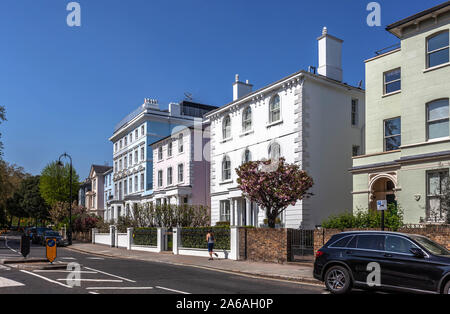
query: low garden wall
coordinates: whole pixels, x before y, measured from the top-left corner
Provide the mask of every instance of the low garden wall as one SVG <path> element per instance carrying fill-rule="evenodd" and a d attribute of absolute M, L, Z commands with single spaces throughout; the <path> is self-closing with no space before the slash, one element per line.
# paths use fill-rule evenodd
<path fill-rule="evenodd" d="M 445 247 L 450 250 L 450 225 L 426 225 L 428 226 L 410 228 L 412 227 L 407 227 L 399 229 L 398 232 L 409 234 L 416 234 L 425 236 Z M 342 232 L 349 231 L 374 230 L 381 230 L 379 229 L 316 229 L 314 233 L 314 253 L 318 250 L 334 235 Z"/>
<path fill-rule="evenodd" d="M 197 227 L 195 228 L 177 228 L 174 234 L 177 234 L 177 247 L 173 246 L 179 256 L 180 255 L 203 256 L 208 258 L 209 254 L 207 247 L 206 236 L 209 230 L 213 230 L 215 239 L 214 252 L 218 254 L 220 258 L 228 259 L 231 252 L 231 231 L 230 227 Z"/>
<path fill-rule="evenodd" d="M 92 233 L 90 232 L 73 232 L 72 235 L 72 240 L 73 240 L 86 243 L 90 243 L 92 240 Z M 63 234 L 62 232 L 61 234 Z"/>
<path fill-rule="evenodd" d="M 290 229 L 283 228 L 279 229 L 263 228 L 249 228 L 241 227 L 239 230 L 239 259 L 246 260 L 279 263 L 284 263 L 290 261 L 291 254 L 290 241 Z"/>

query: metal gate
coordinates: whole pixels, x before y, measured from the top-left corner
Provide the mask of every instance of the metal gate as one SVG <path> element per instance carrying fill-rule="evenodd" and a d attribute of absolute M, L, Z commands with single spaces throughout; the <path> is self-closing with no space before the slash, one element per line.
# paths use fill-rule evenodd
<path fill-rule="evenodd" d="M 296 229 L 291 229 L 290 245 L 291 249 L 291 261 L 314 261 L 314 230 Z"/>

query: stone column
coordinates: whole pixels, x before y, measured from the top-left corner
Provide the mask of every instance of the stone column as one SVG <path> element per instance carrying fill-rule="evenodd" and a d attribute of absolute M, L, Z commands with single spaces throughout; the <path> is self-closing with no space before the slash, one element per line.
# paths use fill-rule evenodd
<path fill-rule="evenodd" d="M 127 250 L 131 250 L 131 249 L 133 242 L 133 228 L 127 228 Z"/>
<path fill-rule="evenodd" d="M 165 229 L 160 227 L 158 227 L 157 230 L 157 250 L 158 252 L 162 252 L 164 250 L 165 246 Z"/>
<path fill-rule="evenodd" d="M 229 199 L 230 203 L 230 226 L 235 226 L 235 219 L 236 221 L 235 214 L 235 204 L 234 199 L 230 198 L 232 199 Z"/>
<path fill-rule="evenodd" d="M 239 260 L 239 228 L 235 226 L 232 226 L 230 232 L 231 232 L 230 237 L 230 242 L 231 240 L 230 246 L 231 252 L 229 256 L 230 259 L 235 260 Z"/>
<path fill-rule="evenodd" d="M 250 200 L 249 199 L 245 199 L 246 205 L 246 224 L 249 225 L 253 225 L 252 209 L 252 204 Z"/>
<path fill-rule="evenodd" d="M 179 253 L 179 246 L 181 246 L 181 228 L 175 227 L 173 229 L 172 227 L 173 233 L 173 253 L 174 255 L 178 255 Z"/>

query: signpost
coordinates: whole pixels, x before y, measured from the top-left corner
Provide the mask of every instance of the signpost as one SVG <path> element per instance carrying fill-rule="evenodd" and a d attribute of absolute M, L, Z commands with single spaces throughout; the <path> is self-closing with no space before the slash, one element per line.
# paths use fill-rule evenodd
<path fill-rule="evenodd" d="M 387 209 L 387 200 L 378 200 L 377 203 L 377 210 L 380 211 L 381 211 L 381 230 L 384 231 L 384 221 L 385 219 L 384 214 Z"/>
<path fill-rule="evenodd" d="M 52 263 L 56 259 L 57 253 L 57 243 L 55 238 L 47 238 L 46 241 L 46 256 L 49 262 Z"/>
<path fill-rule="evenodd" d="M 22 235 L 20 243 L 20 251 L 24 258 L 25 258 L 29 255 L 30 251 L 30 238 L 25 234 L 23 235 Z"/>

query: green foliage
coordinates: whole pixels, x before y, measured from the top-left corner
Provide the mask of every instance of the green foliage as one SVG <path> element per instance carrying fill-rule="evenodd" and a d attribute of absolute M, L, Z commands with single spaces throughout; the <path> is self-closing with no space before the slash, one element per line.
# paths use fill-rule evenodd
<path fill-rule="evenodd" d="M 216 221 L 216 226 L 218 227 L 227 226 L 229 227 L 230 226 L 230 222 L 228 221 L 218 221 L 217 223 Z"/>
<path fill-rule="evenodd" d="M 345 213 L 329 217 L 329 218 L 322 223 L 322 227 L 328 229 L 362 229 L 381 228 L 381 211 L 368 211 L 358 210 L 357 214 L 349 213 Z M 403 226 L 403 211 L 399 205 L 389 204 L 388 209 L 385 213 L 385 228 L 396 231 Z"/>
<path fill-rule="evenodd" d="M 50 207 L 41 196 L 39 186 L 40 180 L 40 176 L 33 176 L 23 180 L 19 192 L 23 198 L 21 205 L 23 209 L 27 214 L 27 216 L 33 218 L 37 220 L 47 220 L 49 217 L 49 211 Z"/>
<path fill-rule="evenodd" d="M 178 227 L 197 227 L 209 225 L 210 220 L 209 209 L 203 206 L 185 205 L 176 206 L 174 205 L 160 205 L 155 206 L 151 203 L 143 205 L 137 204 L 124 216 L 119 217 L 116 225 L 120 232 L 126 232 L 126 229 L 130 227 L 136 228 L 149 227 L 163 227 L 167 228 Z"/>
<path fill-rule="evenodd" d="M 195 248 L 206 249 L 207 246 L 206 236 L 210 229 L 214 232 L 215 244 L 214 248 L 220 250 L 230 250 L 230 233 L 231 235 L 230 227 L 189 227 L 181 229 L 181 247 L 186 248 Z"/>
<path fill-rule="evenodd" d="M 42 171 L 40 181 L 40 187 L 41 195 L 50 206 L 54 205 L 58 202 L 69 202 L 70 194 L 70 165 L 66 164 L 62 167 L 58 166 L 56 162 L 50 162 Z M 79 176 L 73 168 L 72 173 L 72 200 L 76 200 L 77 198 L 79 186 Z"/>
<path fill-rule="evenodd" d="M 156 246 L 157 246 L 157 228 L 135 228 L 133 232 L 133 242 L 135 245 Z"/>

